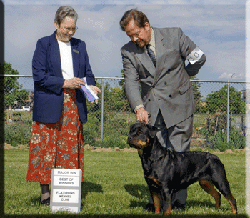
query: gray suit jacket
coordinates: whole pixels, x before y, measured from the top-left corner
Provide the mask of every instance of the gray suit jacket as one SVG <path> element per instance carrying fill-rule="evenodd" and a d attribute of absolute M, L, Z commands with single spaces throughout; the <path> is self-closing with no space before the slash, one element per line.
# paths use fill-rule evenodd
<path fill-rule="evenodd" d="M 131 41 L 123 46 L 121 49 L 125 80 L 125 91 L 131 107 L 134 110 L 136 106 L 143 104 L 145 108 L 151 115 L 151 125 L 154 125 L 159 109 L 160 109 L 167 127 L 168 128 L 177 124 L 184 120 L 193 114 L 195 109 L 194 98 L 190 80 L 190 76 L 197 74 L 200 68 L 205 62 L 206 59 L 204 53 L 201 59 L 194 64 L 186 66 L 185 63 L 186 58 L 197 46 L 183 32 L 180 28 L 153 28 L 155 33 L 156 55 L 156 68 L 153 64 L 145 49 L 138 46 Z"/>

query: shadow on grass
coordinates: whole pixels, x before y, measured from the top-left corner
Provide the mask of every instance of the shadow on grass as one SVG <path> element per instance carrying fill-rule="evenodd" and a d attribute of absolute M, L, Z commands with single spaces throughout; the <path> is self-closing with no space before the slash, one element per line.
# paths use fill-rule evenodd
<path fill-rule="evenodd" d="M 130 204 L 130 207 L 134 208 L 137 207 L 142 207 L 144 208 L 148 202 L 148 200 L 150 196 L 148 188 L 146 185 L 131 184 L 128 184 L 124 185 L 126 191 L 132 196 L 138 198 L 138 202 L 137 200 L 132 200 Z M 202 207 L 207 208 L 215 208 L 215 202 L 207 201 L 192 200 L 188 200 L 187 198 L 186 207 L 187 208 L 193 208 L 197 207 L 202 208 Z M 231 208 L 229 205 L 228 208 L 224 208 L 220 207 L 219 210 L 231 210 Z"/>
<path fill-rule="evenodd" d="M 124 186 L 125 190 L 132 196 L 138 198 L 138 201 L 132 200 L 130 204 L 130 207 L 134 208 L 137 207 L 142 207 L 144 208 L 148 202 L 148 200 L 150 196 L 148 188 L 146 185 L 131 184 L 127 184 L 125 185 Z"/>
<path fill-rule="evenodd" d="M 214 203 L 210 201 L 199 201 L 199 199 L 195 200 L 189 200 L 187 199 L 186 203 L 186 207 L 193 207 L 191 208 L 197 207 L 202 208 L 202 207 L 206 208 L 204 207 L 211 208 L 215 208 L 215 201 Z"/>
<path fill-rule="evenodd" d="M 41 196 L 38 196 L 34 198 L 32 197 L 31 196 L 30 203 L 31 205 L 38 206 L 40 205 Z"/>
<path fill-rule="evenodd" d="M 102 186 L 99 184 L 97 184 L 89 182 L 83 182 L 81 185 L 81 193 L 82 199 L 85 199 L 88 193 L 92 192 L 96 192 L 103 193 Z"/>
<path fill-rule="evenodd" d="M 187 198 L 186 207 L 189 208 L 208 208 L 215 209 L 215 203 L 212 199 L 212 201 L 199 201 L 198 199 L 196 200 L 188 200 Z M 231 211 L 231 207 L 228 202 L 228 205 L 222 207 L 222 206 L 218 209 L 216 210 L 225 211 Z"/>

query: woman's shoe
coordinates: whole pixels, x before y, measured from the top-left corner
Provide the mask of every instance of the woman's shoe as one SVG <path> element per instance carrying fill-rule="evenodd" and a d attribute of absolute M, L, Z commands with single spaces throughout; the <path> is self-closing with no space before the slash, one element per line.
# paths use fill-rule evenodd
<path fill-rule="evenodd" d="M 50 197 L 48 197 L 48 198 L 41 201 L 40 199 L 40 205 L 42 205 L 49 206 L 50 204 Z"/>

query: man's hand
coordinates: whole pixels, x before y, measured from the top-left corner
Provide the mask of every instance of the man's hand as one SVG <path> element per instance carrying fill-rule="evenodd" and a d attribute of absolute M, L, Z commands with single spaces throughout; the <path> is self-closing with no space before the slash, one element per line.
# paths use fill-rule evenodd
<path fill-rule="evenodd" d="M 148 123 L 149 121 L 149 116 L 150 114 L 143 108 L 145 107 L 142 107 L 136 110 L 136 120 L 144 123 Z"/>

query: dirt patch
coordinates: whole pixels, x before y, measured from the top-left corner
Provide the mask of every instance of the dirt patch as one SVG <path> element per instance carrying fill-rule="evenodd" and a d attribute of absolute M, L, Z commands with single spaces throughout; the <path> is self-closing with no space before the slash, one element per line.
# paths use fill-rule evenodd
<path fill-rule="evenodd" d="M 121 149 L 117 147 L 113 148 L 109 148 L 95 147 L 91 146 L 88 144 L 87 143 L 84 147 L 85 150 L 90 150 L 92 152 L 137 152 L 137 150 L 132 148 L 127 148 Z M 10 144 L 5 143 L 4 145 L 4 149 L 28 149 L 30 148 L 26 145 L 21 145 L 21 144 L 16 147 L 15 147 Z"/>
<path fill-rule="evenodd" d="M 205 138 L 195 138 L 191 140 L 190 147 L 200 147 L 200 146 L 205 144 L 206 140 Z"/>
<path fill-rule="evenodd" d="M 246 152 L 246 149 L 233 149 L 235 150 L 228 149 L 225 151 L 224 152 L 220 151 L 218 150 L 220 149 L 210 149 L 202 147 L 191 147 L 190 150 L 192 151 L 196 151 L 209 152 L 215 154 L 231 153 L 232 154 L 242 154 Z"/>
<path fill-rule="evenodd" d="M 110 148 L 95 147 L 91 146 L 88 144 L 87 143 L 84 147 L 85 150 L 90 150 L 92 152 L 137 152 L 137 149 L 129 148 L 127 148 L 121 149 L 117 147 L 113 148 L 108 147 Z"/>
<path fill-rule="evenodd" d="M 21 144 L 16 147 L 15 147 L 10 144 L 4 143 L 4 149 L 29 149 L 27 145 L 23 145 Z"/>
<path fill-rule="evenodd" d="M 202 145 L 200 140 L 195 142 L 198 142 L 196 143 L 191 144 L 191 150 L 195 151 L 196 150 L 204 152 L 208 152 L 216 154 L 225 153 L 233 153 L 231 154 L 238 153 L 243 153 L 247 150 L 245 149 L 237 149 L 233 150 L 229 149 L 224 152 L 221 152 L 217 149 L 215 149 L 211 151 L 211 149 L 208 150 L 208 149 L 201 146 Z M 87 143 L 84 147 L 85 150 L 88 150 L 92 152 L 128 152 L 137 153 L 137 149 L 131 148 L 127 148 L 121 149 L 117 147 L 113 148 L 110 148 L 94 147 L 88 144 Z M 15 147 L 10 144 L 5 143 L 4 146 L 4 149 L 28 149 L 30 148 L 26 145 L 21 145 L 21 144 L 16 147 Z M 3 146 L 0 146 L 2 148 Z"/>
<path fill-rule="evenodd" d="M 4 149 L 14 149 L 18 147 L 14 147 L 10 144 L 6 144 L 5 142 L 4 147 Z"/>

